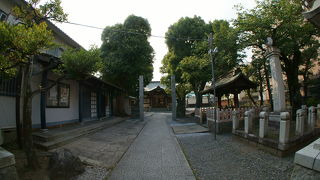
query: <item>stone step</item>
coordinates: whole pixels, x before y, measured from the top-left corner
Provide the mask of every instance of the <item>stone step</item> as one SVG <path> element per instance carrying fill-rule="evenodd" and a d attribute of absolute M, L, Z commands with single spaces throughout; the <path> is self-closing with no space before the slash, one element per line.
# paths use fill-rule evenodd
<path fill-rule="evenodd" d="M 55 131 L 59 131 L 54 133 L 54 129 L 53 132 L 49 133 L 51 131 L 40 133 L 42 132 L 36 133 L 34 133 L 33 136 L 35 146 L 41 149 L 46 150 L 50 150 L 61 146 L 73 141 L 82 136 L 87 135 L 112 126 L 123 121 L 128 118 L 118 118 L 113 120 L 109 120 L 105 122 L 98 122 L 82 127 L 77 127 L 74 129 L 71 128 L 73 127 L 69 127 L 68 130 L 62 131 L 64 130 L 57 130 Z"/>
<path fill-rule="evenodd" d="M 52 141 L 56 139 L 58 139 L 62 137 L 77 134 L 82 134 L 96 128 L 100 126 L 100 124 L 99 123 L 95 124 L 87 126 L 83 125 L 83 127 L 80 127 L 72 129 L 72 127 L 69 129 L 70 128 L 62 129 L 57 130 L 62 132 L 56 132 L 57 129 L 53 129 L 54 133 L 50 132 L 53 130 L 49 130 L 46 132 L 39 132 L 33 133 L 33 139 L 40 142 L 45 142 Z M 79 123 L 78 125 L 74 125 L 77 126 L 81 126 Z"/>

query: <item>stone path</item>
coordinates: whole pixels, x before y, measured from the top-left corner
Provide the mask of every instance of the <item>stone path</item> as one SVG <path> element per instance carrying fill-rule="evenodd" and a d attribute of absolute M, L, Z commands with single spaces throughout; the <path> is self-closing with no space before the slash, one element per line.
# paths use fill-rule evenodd
<path fill-rule="evenodd" d="M 111 174 L 109 179 L 114 180 L 124 180 L 137 179 L 141 180 L 146 179 L 180 180 L 194 180 L 195 178 L 182 151 L 176 138 L 168 124 L 171 115 L 167 113 L 155 113 L 153 116 L 145 118 L 148 122 L 118 164 Z"/>
<path fill-rule="evenodd" d="M 214 135 L 211 133 L 196 133 L 192 134 L 181 134 L 177 135 L 181 145 L 198 180 L 231 179 L 290 179 L 291 173 L 293 169 L 293 155 L 283 158 L 277 157 L 262 151 L 255 147 L 236 139 L 232 134 L 227 134 L 217 135 L 217 140 L 214 140 Z"/>

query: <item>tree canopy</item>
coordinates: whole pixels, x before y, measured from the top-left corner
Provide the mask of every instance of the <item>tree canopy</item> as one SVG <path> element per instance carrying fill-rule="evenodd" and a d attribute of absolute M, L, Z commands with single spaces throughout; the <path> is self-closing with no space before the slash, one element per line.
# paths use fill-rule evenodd
<path fill-rule="evenodd" d="M 207 24 L 199 16 L 195 16 L 192 18 L 188 17 L 182 18 L 176 23 L 169 27 L 168 31 L 166 34 L 166 41 L 169 51 L 162 61 L 163 66 L 161 68 L 161 72 L 167 74 L 162 78 L 162 82 L 170 82 L 166 79 L 170 78 L 170 75 L 175 75 L 178 83 L 188 85 L 191 89 L 188 91 L 194 91 L 197 97 L 196 106 L 200 106 L 201 102 L 201 96 L 200 91 L 202 91 L 206 83 L 211 80 L 211 62 L 208 53 L 209 48 L 208 45 L 207 38 L 211 31 L 214 33 L 214 37 L 213 46 L 218 48 L 219 52 L 215 56 L 215 76 L 221 76 L 236 66 L 240 62 L 242 57 L 240 53 L 241 49 L 240 45 L 237 43 L 238 41 L 237 31 L 229 25 L 228 21 L 222 20 L 216 20 Z M 185 96 L 181 97 L 181 101 Z"/>
<path fill-rule="evenodd" d="M 80 49 L 81 50 L 73 49 L 69 49 L 63 53 L 61 59 L 63 63 L 61 65 L 61 71 L 67 75 L 67 78 L 81 80 L 81 79 L 85 79 L 89 76 L 94 74 L 95 73 L 100 71 L 102 67 L 102 61 L 100 55 L 100 49 L 99 49 L 94 46 L 88 50 Z"/>
<path fill-rule="evenodd" d="M 267 50 L 263 45 L 268 37 L 272 37 L 275 46 L 280 49 L 281 54 L 280 55 L 281 64 L 287 78 L 289 92 L 291 105 L 295 108 L 301 104 L 300 93 L 300 86 L 298 78 L 299 72 L 299 66 L 313 59 L 318 59 L 318 55 L 317 51 L 319 47 L 319 42 L 317 38 L 319 34 L 319 30 L 310 23 L 305 20 L 302 14 L 302 7 L 299 0 L 280 0 L 276 1 L 272 0 L 267 0 L 263 1 L 258 1 L 255 9 L 247 10 L 240 7 L 238 10 L 238 17 L 234 22 L 235 25 L 240 33 L 240 42 L 247 47 L 257 48 L 264 52 Z"/>
<path fill-rule="evenodd" d="M 14 76 L 22 80 L 18 84 L 18 88 L 17 92 L 23 101 L 22 108 L 22 129 L 23 147 L 26 153 L 29 167 L 35 168 L 39 166 L 33 147 L 32 134 L 32 98 L 38 93 L 47 91 L 52 86 L 42 86 L 42 84 L 35 85 L 38 89 L 31 89 L 31 82 L 34 82 L 32 70 L 34 69 L 35 60 L 35 56 L 40 54 L 45 50 L 59 46 L 53 42 L 54 38 L 53 34 L 46 24 L 47 20 L 65 21 L 67 16 L 63 11 L 60 0 L 53 0 L 45 2 L 40 6 L 40 0 L 29 0 L 25 5 L 14 7 L 12 12 L 16 19 L 15 22 L 0 21 L 0 71 L 1 79 L 5 76 Z M 39 73 L 46 71 L 57 71 L 63 74 L 60 80 L 66 76 L 79 78 L 88 76 L 97 70 L 100 58 L 99 51 L 92 49 L 87 52 L 84 50 L 67 50 L 63 56 L 64 63 L 59 67 L 60 61 L 52 60 L 57 58 L 51 58 L 47 66 L 39 68 Z M 17 133 L 21 127 L 17 123 Z"/>
<path fill-rule="evenodd" d="M 101 49 L 103 61 L 103 71 L 102 69 L 103 78 L 116 84 L 126 89 L 130 94 L 136 93 L 138 85 L 138 79 L 139 75 L 144 75 L 144 83 L 147 84 L 152 80 L 154 51 L 148 40 L 151 34 L 151 30 L 149 22 L 145 19 L 134 15 L 129 15 L 123 24 L 118 24 L 106 27 L 103 32 L 101 37 L 102 41 Z"/>

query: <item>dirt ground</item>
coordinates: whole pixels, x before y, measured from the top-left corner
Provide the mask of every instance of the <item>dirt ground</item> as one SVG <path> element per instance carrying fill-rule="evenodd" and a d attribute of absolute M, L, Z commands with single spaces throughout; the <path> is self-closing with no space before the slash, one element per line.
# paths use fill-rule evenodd
<path fill-rule="evenodd" d="M 19 149 L 17 144 L 16 143 L 12 143 L 10 144 L 6 144 L 2 145 L 2 147 L 14 154 L 16 162 L 16 167 L 18 175 L 20 179 L 21 180 L 44 180 L 49 179 L 48 176 L 48 171 L 47 173 L 49 159 L 51 154 L 43 151 L 37 150 L 37 154 L 40 166 L 40 167 L 35 170 L 30 169 L 27 165 L 27 161 L 25 153 L 22 149 Z"/>

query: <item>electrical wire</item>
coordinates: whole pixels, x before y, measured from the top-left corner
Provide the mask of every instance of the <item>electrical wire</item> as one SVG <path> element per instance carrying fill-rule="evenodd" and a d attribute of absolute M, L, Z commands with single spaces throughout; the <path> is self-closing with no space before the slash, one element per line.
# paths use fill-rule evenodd
<path fill-rule="evenodd" d="M 207 39 L 188 38 L 175 37 L 171 36 L 167 36 L 153 35 L 151 33 L 150 37 L 160 38 L 167 39 L 179 40 L 190 41 L 207 41 Z M 104 28 L 88 25 L 78 23 L 70 22 L 62 22 L 62 23 L 74 25 L 90 28 L 102 30 L 106 29 Z M 120 30 L 111 30 L 110 28 L 110 31 L 124 33 L 129 34 L 140 35 L 144 35 L 145 37 L 145 34 L 136 32 Z"/>

